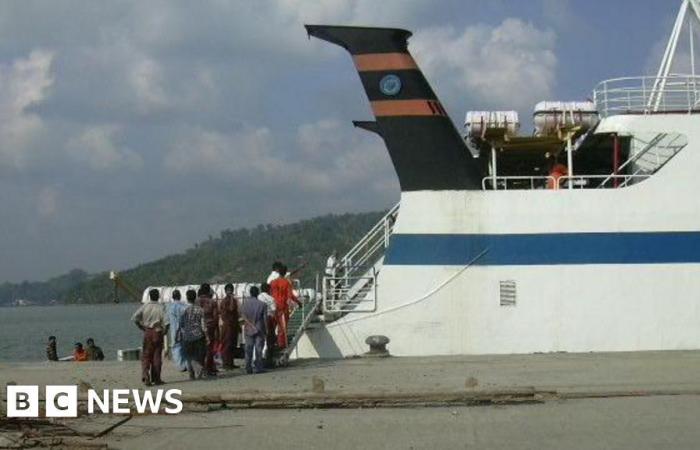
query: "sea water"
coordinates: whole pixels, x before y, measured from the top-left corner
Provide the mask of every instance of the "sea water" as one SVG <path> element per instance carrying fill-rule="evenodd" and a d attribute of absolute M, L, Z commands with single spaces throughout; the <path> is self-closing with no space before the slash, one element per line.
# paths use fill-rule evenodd
<path fill-rule="evenodd" d="M 0 307 L 0 361 L 41 361 L 46 359 L 46 344 L 48 336 L 53 335 L 57 337 L 57 348 L 59 357 L 72 354 L 74 343 L 81 342 L 85 347 L 87 338 L 91 337 L 102 348 L 106 359 L 115 361 L 118 349 L 139 347 L 141 343 L 141 334 L 137 327 L 131 322 L 130 317 L 139 305 L 135 303 L 121 303 L 119 304 L 11 307 Z"/>

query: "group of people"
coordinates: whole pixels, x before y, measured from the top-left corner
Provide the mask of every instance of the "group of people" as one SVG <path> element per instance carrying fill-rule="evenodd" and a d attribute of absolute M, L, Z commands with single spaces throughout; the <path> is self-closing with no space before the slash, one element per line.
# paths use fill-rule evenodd
<path fill-rule="evenodd" d="M 287 327 L 293 306 L 302 304 L 295 293 L 286 266 L 278 261 L 272 264 L 272 274 L 258 287 L 253 285 L 242 299 L 234 296 L 234 285 L 226 284 L 224 298 L 216 298 L 210 284 L 202 284 L 197 291 L 190 289 L 185 292 L 185 302 L 182 301 L 182 293 L 175 289 L 172 294 L 172 301 L 166 304 L 160 303 L 160 293 L 156 288 L 149 291 L 149 302 L 143 305 L 133 314 L 132 321 L 143 331 L 142 364 L 142 382 L 147 385 L 158 385 L 163 383 L 161 376 L 162 358 L 166 337 L 169 345 L 168 353 L 178 369 L 189 372 L 190 380 L 217 376 L 218 370 L 216 361 L 220 358 L 222 368 L 229 371 L 238 367 L 233 363 L 238 349 L 238 338 L 241 331 L 245 341 L 244 352 L 246 374 L 260 373 L 272 365 L 275 352 L 288 346 Z"/>
<path fill-rule="evenodd" d="M 74 350 L 72 356 L 72 360 L 76 362 L 93 361 L 100 361 L 104 360 L 104 354 L 101 348 L 95 344 L 94 339 L 89 338 L 86 340 L 87 348 L 84 348 L 82 342 L 76 342 L 74 345 Z M 55 336 L 49 336 L 46 349 L 46 356 L 49 361 L 59 361 L 57 350 L 57 340 Z"/>

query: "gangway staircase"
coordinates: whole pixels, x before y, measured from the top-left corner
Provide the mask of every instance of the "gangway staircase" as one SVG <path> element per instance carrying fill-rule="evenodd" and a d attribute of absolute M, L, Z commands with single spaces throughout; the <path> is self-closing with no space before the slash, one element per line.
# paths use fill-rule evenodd
<path fill-rule="evenodd" d="M 322 309 L 325 322 L 336 320 L 349 312 L 370 312 L 376 310 L 376 300 L 377 276 L 383 264 L 385 251 L 389 244 L 389 241 L 399 209 L 399 204 L 395 204 L 378 222 L 348 253 L 339 260 L 334 270 L 335 274 L 324 276 L 322 283 L 322 292 L 314 291 L 314 296 L 303 302 L 301 307 L 296 309 L 290 318 L 288 326 L 288 346 L 275 358 L 275 365 L 282 366 L 287 365 L 291 355 L 304 333 L 319 316 L 318 312 Z"/>
<path fill-rule="evenodd" d="M 335 269 L 333 274 L 327 274 L 323 279 L 322 292 L 324 311 L 327 320 L 336 319 L 349 312 L 371 312 L 376 310 L 377 277 L 383 265 L 385 250 L 387 249 L 399 209 L 399 204 L 395 204 L 378 222 L 346 255 L 341 258 Z"/>
<path fill-rule="evenodd" d="M 288 331 L 287 335 L 288 343 L 287 347 L 280 352 L 276 357 L 274 362 L 276 366 L 286 366 L 292 353 L 306 330 L 316 318 L 318 309 L 322 302 L 322 298 L 319 294 L 314 297 L 307 300 L 302 300 L 302 306 L 295 309 L 291 316 L 287 325 Z"/>

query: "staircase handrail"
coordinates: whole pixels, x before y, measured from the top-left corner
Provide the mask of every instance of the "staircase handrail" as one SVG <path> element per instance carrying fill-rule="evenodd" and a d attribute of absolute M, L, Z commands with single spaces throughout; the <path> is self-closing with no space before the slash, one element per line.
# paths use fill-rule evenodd
<path fill-rule="evenodd" d="M 621 174 L 618 173 L 628 165 L 638 160 L 653 148 L 655 148 L 669 133 L 659 133 L 640 151 L 631 157 L 627 159 L 624 163 L 617 168 L 617 173 L 614 172 L 611 174 L 600 183 L 599 187 L 602 187 L 606 185 L 606 183 L 613 179 L 616 176 Z"/>
<path fill-rule="evenodd" d="M 361 238 L 340 260 L 339 266 L 345 268 L 359 266 L 353 261 L 357 255 L 362 253 L 362 259 L 365 260 L 374 252 L 379 248 L 376 243 L 371 246 L 371 251 L 361 252 L 368 242 L 380 235 L 380 231 L 384 237 L 384 244 L 386 247 L 388 237 L 386 234 L 391 232 L 391 228 L 393 228 L 393 223 L 389 224 L 389 219 L 395 215 L 399 208 L 400 203 L 397 203 L 374 225 L 372 229 Z"/>
<path fill-rule="evenodd" d="M 282 352 L 277 361 L 277 364 L 281 366 L 287 364 L 292 351 L 295 349 L 299 341 L 304 333 L 303 332 L 308 326 L 314 317 L 317 309 L 323 300 L 323 297 L 315 293 L 315 298 L 310 308 L 304 317 L 301 323 L 295 332 L 292 340 Z"/>

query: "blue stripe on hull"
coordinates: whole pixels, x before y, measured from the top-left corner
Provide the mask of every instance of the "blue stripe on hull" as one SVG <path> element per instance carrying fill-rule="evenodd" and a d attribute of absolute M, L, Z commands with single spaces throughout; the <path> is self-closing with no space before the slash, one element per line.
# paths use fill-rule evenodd
<path fill-rule="evenodd" d="M 543 234 L 396 234 L 392 236 L 384 264 L 395 265 L 466 265 L 486 249 L 485 253 L 473 265 L 563 265 L 586 264 L 651 264 L 674 263 L 700 263 L 700 232 L 643 232 L 639 233 L 565 233 Z"/>

